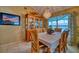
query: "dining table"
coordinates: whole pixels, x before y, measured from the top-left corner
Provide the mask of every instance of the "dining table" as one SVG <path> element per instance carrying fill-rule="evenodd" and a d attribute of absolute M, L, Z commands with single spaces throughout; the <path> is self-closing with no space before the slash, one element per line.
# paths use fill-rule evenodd
<path fill-rule="evenodd" d="M 39 41 L 45 45 L 49 48 L 50 48 L 50 52 L 53 53 L 58 45 L 59 45 L 59 41 L 61 37 L 61 32 L 55 32 L 51 34 L 49 34 L 46 32 L 41 32 L 43 33 L 38 33 L 38 35 Z"/>

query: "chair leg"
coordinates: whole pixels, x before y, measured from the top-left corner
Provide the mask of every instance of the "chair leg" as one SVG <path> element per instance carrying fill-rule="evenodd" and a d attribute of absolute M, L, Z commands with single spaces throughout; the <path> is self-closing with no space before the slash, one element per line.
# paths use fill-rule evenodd
<path fill-rule="evenodd" d="M 67 49 L 67 45 L 65 48 L 65 51 L 67 51 L 68 47 Z"/>
<path fill-rule="evenodd" d="M 51 53 L 51 49 L 49 48 L 47 48 L 47 53 Z"/>
<path fill-rule="evenodd" d="M 43 53 L 47 53 L 47 48 L 43 48 Z"/>
<path fill-rule="evenodd" d="M 65 48 L 64 46 L 64 53 L 66 53 L 67 49 L 67 45 Z"/>
<path fill-rule="evenodd" d="M 66 51 L 64 47 L 63 53 L 66 53 Z"/>

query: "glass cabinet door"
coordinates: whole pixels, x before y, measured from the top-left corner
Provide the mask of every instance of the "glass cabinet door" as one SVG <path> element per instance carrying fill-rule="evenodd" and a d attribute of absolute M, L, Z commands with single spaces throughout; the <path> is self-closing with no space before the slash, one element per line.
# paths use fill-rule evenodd
<path fill-rule="evenodd" d="M 28 18 L 28 29 L 33 29 L 34 27 L 34 22 L 32 18 Z"/>
<path fill-rule="evenodd" d="M 41 28 L 43 27 L 43 21 L 39 18 L 37 18 L 29 16 L 26 18 L 26 28 L 30 29 Z"/>
<path fill-rule="evenodd" d="M 40 20 L 40 28 L 42 28 L 42 20 Z"/>
<path fill-rule="evenodd" d="M 36 28 L 38 28 L 38 24 L 39 26 L 38 22 L 38 18 L 35 23 Z"/>

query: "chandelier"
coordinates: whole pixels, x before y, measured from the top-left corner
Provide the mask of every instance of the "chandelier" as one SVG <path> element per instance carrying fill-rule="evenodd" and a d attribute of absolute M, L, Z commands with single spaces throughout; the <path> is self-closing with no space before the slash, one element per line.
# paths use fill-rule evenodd
<path fill-rule="evenodd" d="M 51 13 L 49 9 L 50 8 L 47 8 L 44 10 L 43 17 L 47 19 L 51 17 L 52 14 Z"/>

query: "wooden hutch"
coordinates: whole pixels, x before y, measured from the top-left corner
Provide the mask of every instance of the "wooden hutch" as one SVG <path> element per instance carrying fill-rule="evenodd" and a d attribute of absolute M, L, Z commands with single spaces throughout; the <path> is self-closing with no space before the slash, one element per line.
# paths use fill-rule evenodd
<path fill-rule="evenodd" d="M 27 34 L 26 39 L 27 37 L 26 41 L 32 41 L 28 38 L 30 37 L 29 31 L 33 29 L 35 29 L 39 32 L 43 32 L 47 29 L 44 28 L 44 18 L 36 13 L 34 12 L 33 12 L 29 14 L 26 14 L 25 18 L 26 16 L 26 36 Z"/>

